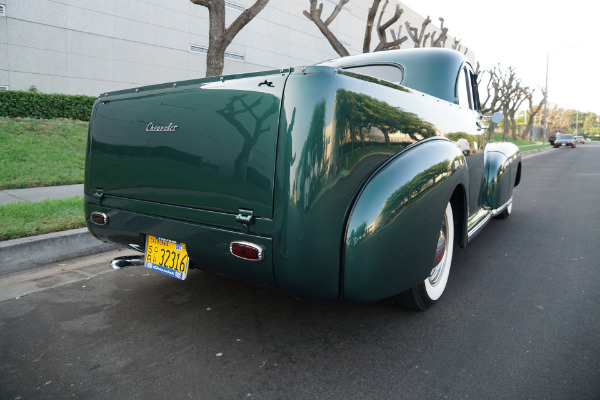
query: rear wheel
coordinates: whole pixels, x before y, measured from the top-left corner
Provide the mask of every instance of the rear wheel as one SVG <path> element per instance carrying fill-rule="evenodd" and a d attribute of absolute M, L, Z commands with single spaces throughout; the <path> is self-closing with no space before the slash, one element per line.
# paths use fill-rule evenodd
<path fill-rule="evenodd" d="M 452 208 L 448 202 L 442 221 L 432 270 L 427 278 L 416 286 L 396 296 L 396 301 L 405 307 L 416 310 L 425 310 L 435 303 L 441 296 L 446 287 L 450 270 L 454 245 L 454 224 Z"/>

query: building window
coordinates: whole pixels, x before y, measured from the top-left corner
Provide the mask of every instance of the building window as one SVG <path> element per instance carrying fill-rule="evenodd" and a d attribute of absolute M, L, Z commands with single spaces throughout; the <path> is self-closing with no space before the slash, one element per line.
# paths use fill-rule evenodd
<path fill-rule="evenodd" d="M 9 90 L 9 87 L 8 86 L 0 85 L 0 90 Z"/>
<path fill-rule="evenodd" d="M 192 52 L 204 54 L 207 54 L 208 49 L 207 47 L 191 44 L 189 46 L 189 51 Z"/>
<path fill-rule="evenodd" d="M 245 11 L 246 8 L 242 5 L 229 1 L 225 1 L 225 6 L 227 7 L 235 10 L 241 12 Z"/>
<path fill-rule="evenodd" d="M 225 54 L 224 58 L 226 59 L 245 62 L 245 55 L 240 54 L 231 52 L 225 52 Z M 204 46 L 192 44 L 190 44 L 189 47 L 189 51 L 192 52 L 196 53 L 205 54 L 205 56 L 208 52 L 208 48 Z"/>
<path fill-rule="evenodd" d="M 0 4 L 0 16 L 5 17 L 6 15 L 6 6 L 4 4 Z"/>
<path fill-rule="evenodd" d="M 333 0 L 324 0 L 327 2 L 335 6 L 337 6 L 339 3 L 339 1 Z M 345 6 L 343 6 L 342 9 L 343 10 L 347 12 L 349 12 L 351 11 L 349 7 Z"/>

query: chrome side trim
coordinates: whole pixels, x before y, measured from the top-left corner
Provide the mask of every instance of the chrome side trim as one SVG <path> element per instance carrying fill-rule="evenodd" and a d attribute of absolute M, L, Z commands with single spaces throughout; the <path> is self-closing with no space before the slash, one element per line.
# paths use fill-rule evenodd
<path fill-rule="evenodd" d="M 468 241 L 472 240 L 490 220 L 492 216 L 492 212 L 490 212 L 486 214 L 486 215 L 482 220 L 475 225 L 472 229 L 468 231 L 467 235 L 468 237 Z"/>
<path fill-rule="evenodd" d="M 500 214 L 513 202 L 512 196 L 507 202 L 500 207 L 494 210 L 492 210 L 492 216 L 494 216 L 494 217 Z"/>
<path fill-rule="evenodd" d="M 489 221 L 491 218 L 496 216 L 502 213 L 506 208 L 512 204 L 512 196 L 507 202 L 500 207 L 496 209 L 489 211 L 473 228 L 469 230 L 467 234 L 468 238 L 468 241 L 472 240 L 481 230 Z"/>

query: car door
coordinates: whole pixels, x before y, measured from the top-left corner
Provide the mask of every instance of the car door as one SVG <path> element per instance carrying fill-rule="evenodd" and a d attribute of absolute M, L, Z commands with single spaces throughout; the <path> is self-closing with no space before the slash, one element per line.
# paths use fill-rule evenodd
<path fill-rule="evenodd" d="M 469 215 L 470 223 L 480 219 L 476 216 L 481 209 L 484 198 L 484 193 L 482 193 L 482 186 L 484 170 L 484 154 L 486 138 L 486 128 L 482 122 L 481 117 L 479 99 L 477 88 L 476 76 L 469 64 L 464 64 L 460 70 L 459 75 L 456 81 L 456 96 L 457 102 L 468 116 L 469 121 L 465 128 L 465 132 L 457 142 L 458 146 L 462 150 L 466 160 L 469 172 Z"/>

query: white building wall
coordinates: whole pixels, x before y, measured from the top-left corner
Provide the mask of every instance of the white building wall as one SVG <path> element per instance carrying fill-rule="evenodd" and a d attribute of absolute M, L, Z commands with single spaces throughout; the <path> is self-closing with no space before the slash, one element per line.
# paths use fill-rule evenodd
<path fill-rule="evenodd" d="M 206 55 L 189 51 L 189 45 L 208 47 L 208 9 L 185 0 L 0 0 L 5 7 L 6 16 L 0 16 L 0 87 L 5 86 L 12 90 L 27 90 L 34 85 L 40 92 L 96 95 L 103 92 L 157 83 L 197 78 L 205 76 Z M 309 9 L 309 0 L 271 0 L 262 12 L 237 35 L 227 51 L 244 57 L 243 61 L 226 59 L 224 74 L 229 74 L 312 64 L 338 56 L 313 22 L 303 16 L 303 11 Z M 346 46 L 351 54 L 361 53 L 367 13 L 372 0 L 351 0 L 329 27 Z M 402 34 L 406 34 L 405 20 L 420 28 L 423 18 L 402 4 L 404 13 L 396 28 L 402 24 Z M 241 12 L 229 7 L 226 10 L 226 20 L 229 25 Z M 335 6 L 329 0 L 324 0 L 323 19 L 327 18 Z M 232 3 L 248 7 L 253 4 L 254 0 L 236 0 Z M 410 37 L 401 48 L 414 47 Z M 394 7 L 390 4 L 385 13 L 392 15 Z M 373 32 L 373 48 L 378 36 Z M 448 48 L 454 42 L 450 37 L 447 41 Z"/>

